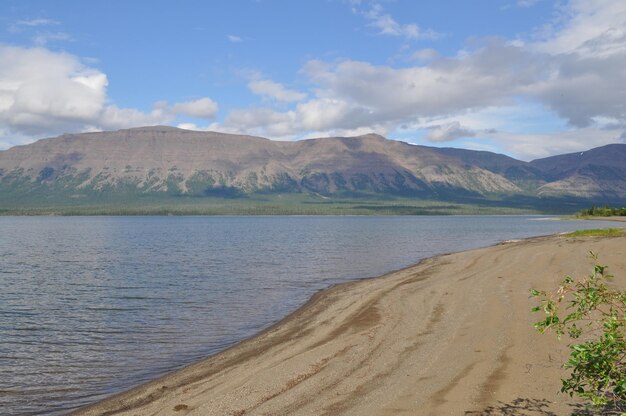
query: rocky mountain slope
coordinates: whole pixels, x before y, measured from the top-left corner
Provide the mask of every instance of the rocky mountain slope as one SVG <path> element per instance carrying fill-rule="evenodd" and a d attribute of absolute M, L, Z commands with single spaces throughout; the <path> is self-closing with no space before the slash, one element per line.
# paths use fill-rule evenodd
<path fill-rule="evenodd" d="M 257 137 L 208 132 L 197 132 L 157 126 L 98 133 L 68 134 L 0 152 L 0 196 L 17 198 L 22 195 L 53 191 L 69 198 L 81 198 L 109 193 L 135 195 L 238 195 L 250 193 L 275 193 L 296 192 L 326 195 L 345 193 L 392 194 L 445 200 L 460 197 L 568 196 L 590 198 L 609 197 L 613 199 L 626 198 L 626 145 L 616 144 L 577 154 L 557 156 L 528 163 L 498 154 L 450 148 L 445 149 L 412 145 L 373 134 L 356 137 L 323 138 L 290 142 L 274 141 Z"/>
<path fill-rule="evenodd" d="M 569 195 L 583 197 L 601 196 L 613 199 L 623 199 L 626 195 L 626 144 L 611 144 L 582 152 L 560 155 L 532 161 L 530 165 L 545 173 L 546 183 L 537 190 L 538 195 Z"/>

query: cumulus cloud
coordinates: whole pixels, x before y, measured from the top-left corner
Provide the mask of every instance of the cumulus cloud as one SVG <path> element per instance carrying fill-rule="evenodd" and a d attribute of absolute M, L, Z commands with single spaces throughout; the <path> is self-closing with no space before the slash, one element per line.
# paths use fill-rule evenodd
<path fill-rule="evenodd" d="M 218 104 L 207 96 L 196 100 L 178 103 L 172 106 L 171 111 L 175 114 L 182 114 L 191 117 L 204 118 L 208 119 L 214 117 L 218 110 Z"/>
<path fill-rule="evenodd" d="M 573 126 L 584 127 L 591 125 L 595 117 L 609 117 L 621 120 L 626 120 L 626 104 L 624 100 L 626 93 L 626 74 L 622 69 L 626 63 L 626 53 L 620 53 L 607 58 L 598 59 L 577 55 L 558 56 L 553 59 L 550 64 L 556 76 L 545 80 L 541 80 L 528 88 L 528 94 L 544 103 L 557 114 L 570 122 Z"/>
<path fill-rule="evenodd" d="M 237 119 L 253 118 L 256 131 L 282 131 L 290 134 L 371 128 L 397 129 L 403 125 L 421 125 L 427 140 L 442 141 L 474 136 L 488 136 L 494 141 L 501 140 L 505 148 L 523 157 L 540 157 L 551 153 L 583 148 L 618 140 L 624 129 L 604 129 L 599 120 L 610 120 L 617 125 L 626 125 L 626 71 L 626 3 L 620 2 L 575 0 L 563 9 L 563 15 L 542 36 L 530 42 L 493 38 L 483 39 L 454 56 L 439 56 L 435 51 L 428 49 L 418 51 L 413 58 L 423 61 L 419 66 L 399 68 L 346 59 L 330 62 L 310 60 L 301 71 L 311 83 L 314 96 L 283 112 L 258 109 L 237 109 L 237 117 L 229 119 L 233 128 Z M 558 118 L 573 129 L 563 132 L 563 140 L 555 133 L 525 135 L 510 129 L 515 123 L 525 125 L 519 118 L 527 109 L 520 101 L 533 104 L 536 108 L 530 117 Z M 496 122 L 476 130 L 470 120 L 485 109 L 516 109 L 520 114 L 508 127 Z M 383 16 L 380 7 L 372 16 Z M 497 126 L 500 140 L 492 133 Z"/>
<path fill-rule="evenodd" d="M 370 110 L 353 105 L 345 101 L 328 98 L 316 98 L 298 104 L 293 110 L 279 111 L 263 107 L 257 107 L 242 109 L 236 109 L 230 112 L 223 125 L 230 131 L 252 132 L 256 134 L 282 138 L 291 136 L 295 137 L 307 135 L 311 132 L 330 132 L 354 130 L 371 130 L 372 123 Z"/>
<path fill-rule="evenodd" d="M 623 98 L 626 93 L 626 73 L 622 70 L 626 65 L 626 3 L 617 1 L 597 0 L 590 1 L 572 0 L 562 11 L 561 19 L 551 26 L 545 38 L 528 45 L 529 50 L 549 56 L 548 64 L 550 72 L 550 76 L 540 80 L 527 91 L 529 95 L 544 103 L 557 114 L 570 122 L 573 126 L 584 127 L 592 125 L 594 118 L 601 117 L 613 118 L 622 122 L 626 121 L 626 105 Z"/>
<path fill-rule="evenodd" d="M 240 126 L 246 129 L 253 129 L 258 127 L 269 126 L 285 122 L 290 121 L 293 117 L 291 112 L 278 112 L 268 108 L 258 107 L 257 108 L 245 109 L 236 109 L 229 113 L 229 114 L 225 121 L 225 124 L 232 127 L 236 126 Z"/>
<path fill-rule="evenodd" d="M 204 128 L 187 123 L 183 128 L 205 130 L 214 130 L 231 133 L 244 134 L 249 134 L 284 140 L 290 140 L 310 138 L 325 136 L 353 136 L 374 132 L 385 135 L 392 131 L 396 127 L 390 124 L 371 124 L 361 125 L 357 122 L 350 122 L 350 117 L 341 111 L 342 103 L 337 103 L 333 106 L 328 106 L 329 102 L 322 100 L 310 100 L 293 110 L 285 111 L 276 111 L 268 108 L 260 107 L 237 109 L 230 112 L 223 123 L 216 122 Z M 332 118 L 334 116 L 341 119 Z"/>
<path fill-rule="evenodd" d="M 0 130 L 10 131 L 18 137 L 52 131 L 177 122 L 189 127 L 258 134 L 274 138 L 288 138 L 373 130 L 379 132 L 397 131 L 402 126 L 412 126 L 428 140 L 441 142 L 470 137 L 485 138 L 516 155 L 525 158 L 543 157 L 557 152 L 574 151 L 623 139 L 626 120 L 626 3 L 606 0 L 574 0 L 558 8 L 560 15 L 546 27 L 526 39 L 485 38 L 477 40 L 456 55 L 442 56 L 432 49 L 423 49 L 413 52 L 414 66 L 397 67 L 344 58 L 333 61 L 313 59 L 306 63 L 299 73 L 308 83 L 307 91 L 297 91 L 257 73 L 247 75 L 248 90 L 262 98 L 262 102 L 249 108 L 236 108 L 208 127 L 201 127 L 176 117 L 212 119 L 217 115 L 218 105 L 208 97 L 175 104 L 157 103 L 149 112 L 113 106 L 106 94 L 107 76 L 72 55 L 52 52 L 44 48 L 23 49 L 0 46 Z M 365 9 L 364 2 L 354 1 L 350 5 L 382 34 L 403 39 L 421 39 L 439 36 L 412 23 L 398 22 L 378 4 Z M 510 127 L 524 125 L 523 117 L 557 118 L 562 124 L 541 134 L 539 126 L 527 129 L 528 133 Z M 497 114 L 497 109 L 507 109 L 510 123 L 498 121 L 498 117 L 484 118 L 486 110 Z M 534 105 L 537 111 L 528 113 L 527 103 Z M 520 0 L 520 6 L 531 4 L 530 0 Z"/>
<path fill-rule="evenodd" d="M 0 120 L 5 127 L 33 134 L 41 133 L 53 128 L 75 123 L 89 123 L 98 117 L 104 106 L 106 99 L 106 88 L 108 81 L 104 73 L 84 65 L 75 57 L 69 54 L 52 52 L 43 48 L 23 48 L 0 45 Z"/>
<path fill-rule="evenodd" d="M 113 130 L 132 127 L 170 123 L 174 118 L 170 112 L 165 108 L 156 103 L 151 112 L 145 112 L 131 108 L 120 108 L 114 105 L 109 105 L 103 108 L 97 119 L 93 121 L 89 128 L 83 129 L 96 131 L 103 130 Z"/>
<path fill-rule="evenodd" d="M 8 143 L 13 145 L 26 143 L 43 136 L 49 136 L 66 132 L 101 130 L 170 123 L 179 115 L 201 118 L 212 118 L 218 108 L 217 103 L 206 97 L 169 106 L 165 103 L 155 103 L 153 109 L 147 112 L 131 108 L 121 108 L 111 103 L 107 95 L 108 79 L 106 73 L 85 64 L 76 56 L 66 53 L 54 52 L 42 47 L 26 48 L 4 45 L 0 45 L 0 134 L 3 148 Z"/>
<path fill-rule="evenodd" d="M 626 5 L 623 1 L 601 0 L 571 0 L 560 9 L 560 16 L 550 25 L 544 29 L 545 34 L 541 40 L 529 46 L 534 49 L 553 54 L 561 54 L 576 53 L 594 56 L 604 56 L 618 52 L 626 51 L 626 45 L 623 41 L 626 30 Z"/>
<path fill-rule="evenodd" d="M 453 122 L 441 125 L 437 125 L 429 127 L 429 131 L 426 136 L 426 140 L 433 142 L 445 142 L 455 140 L 459 138 L 466 137 L 472 137 L 477 134 L 471 130 L 462 127 L 458 120 Z"/>
<path fill-rule="evenodd" d="M 378 118 L 395 119 L 446 114 L 497 104 L 505 103 L 524 86 L 532 85 L 536 71 L 541 71 L 540 67 L 528 67 L 526 53 L 519 48 L 493 40 L 489 46 L 461 58 L 443 58 L 435 61 L 431 65 L 397 69 L 389 66 L 376 66 L 366 62 L 346 60 L 331 64 L 311 60 L 303 70 L 315 82 L 323 88 L 323 94 L 338 99 L 342 99 L 367 109 Z"/>
<path fill-rule="evenodd" d="M 288 102 L 293 102 L 300 101 L 306 98 L 306 94 L 301 92 L 285 88 L 282 84 L 266 79 L 252 80 L 248 85 L 251 92 L 258 95 L 279 101 Z"/>

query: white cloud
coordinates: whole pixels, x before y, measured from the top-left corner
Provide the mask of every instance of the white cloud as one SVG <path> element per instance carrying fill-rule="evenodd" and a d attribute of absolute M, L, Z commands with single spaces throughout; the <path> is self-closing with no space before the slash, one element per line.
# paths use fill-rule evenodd
<path fill-rule="evenodd" d="M 206 127 L 188 124 L 181 125 L 263 135 L 273 138 L 290 138 L 369 131 L 392 132 L 408 126 L 422 133 L 426 140 L 442 141 L 475 136 L 474 143 L 486 137 L 497 148 L 503 148 L 520 157 L 533 158 L 565 151 L 575 151 L 622 139 L 626 126 L 626 2 L 604 0 L 574 0 L 558 8 L 560 16 L 532 38 L 475 40 L 471 49 L 461 50 L 454 56 L 442 56 L 432 49 L 420 49 L 413 54 L 414 66 L 395 67 L 345 58 L 330 62 L 310 59 L 299 72 L 309 83 L 308 91 L 296 91 L 259 73 L 245 75 L 249 91 L 263 98 L 257 106 L 233 109 L 224 118 Z M 182 116 L 209 119 L 215 117 L 219 105 L 207 97 L 175 104 L 157 103 L 148 111 L 115 107 L 106 95 L 107 75 L 72 55 L 52 52 L 44 48 L 30 49 L 0 46 L 0 140 L 8 130 L 18 138 L 61 131 L 189 121 L 176 118 Z M 436 32 L 421 29 L 417 24 L 399 22 L 377 4 L 366 10 L 364 2 L 354 1 L 350 4 L 381 34 L 412 40 L 438 37 Z M 530 5 L 533 0 L 519 0 L 519 6 Z"/>
<path fill-rule="evenodd" d="M 297 120 L 301 128 L 307 130 L 349 129 L 354 129 L 367 126 L 374 123 L 374 119 L 370 110 L 360 106 L 356 106 L 342 99 L 328 98 L 319 98 L 299 104 L 296 109 Z"/>
<path fill-rule="evenodd" d="M 228 128 L 254 128 L 257 134 L 266 135 L 279 132 L 283 135 L 306 135 L 311 132 L 381 128 L 387 131 L 403 123 L 413 123 L 418 120 L 432 118 L 436 120 L 448 115 L 463 114 L 471 110 L 477 110 L 511 104 L 513 96 L 521 91 L 521 87 L 532 85 L 535 79 L 524 71 L 510 73 L 505 70 L 513 63 L 522 66 L 526 59 L 523 51 L 516 47 L 499 42 L 492 42 L 489 47 L 461 58 L 439 58 L 429 66 L 398 69 L 387 66 L 375 66 L 369 63 L 349 60 L 329 63 L 314 60 L 307 63 L 302 71 L 316 87 L 314 98 L 297 104 L 293 109 L 283 112 L 262 108 L 240 109 L 233 111 L 226 120 Z M 432 132 L 431 138 L 443 140 L 442 129 Z M 506 62 L 498 62 L 501 55 L 508 58 Z M 450 141 L 453 135 L 451 130 L 445 137 Z M 443 124 L 434 122 L 428 125 Z"/>
<path fill-rule="evenodd" d="M 95 69 L 84 66 L 75 56 L 62 53 L 55 53 L 43 48 L 33 48 L 29 49 L 0 45 L 0 121 L 4 127 L 35 134 L 44 132 L 51 128 L 80 122 L 90 123 L 97 118 L 105 105 L 107 78 L 105 74 Z"/>
<path fill-rule="evenodd" d="M 25 19 L 19 20 L 10 24 L 8 28 L 9 32 L 15 33 L 20 32 L 31 29 L 46 26 L 53 26 L 60 25 L 60 22 L 52 19 L 42 18 L 33 18 L 31 19 Z"/>
<path fill-rule="evenodd" d="M 488 135 L 493 141 L 500 143 L 507 153 L 526 161 L 546 157 L 557 154 L 569 153 L 587 150 L 591 148 L 601 146 L 612 143 L 621 142 L 619 138 L 620 130 L 612 130 L 593 128 L 584 128 L 550 133 L 542 133 L 528 134 L 501 132 L 494 132 Z"/>
<path fill-rule="evenodd" d="M 205 118 L 213 118 L 218 110 L 218 104 L 207 96 L 196 100 L 178 103 L 172 106 L 171 111 L 175 114 L 182 114 L 190 117 Z"/>
<path fill-rule="evenodd" d="M 38 46 L 44 46 L 50 42 L 61 41 L 71 41 L 72 37 L 68 34 L 63 32 L 45 32 L 41 33 L 37 33 L 33 38 L 33 42 Z"/>
<path fill-rule="evenodd" d="M 519 100 L 534 103 L 540 108 L 539 117 L 549 119 L 556 115 L 574 127 L 594 127 L 600 118 L 607 118 L 626 125 L 626 73 L 622 70 L 626 65 L 626 38 L 621 42 L 621 26 L 626 25 L 625 3 L 600 2 L 593 7 L 582 7 L 580 2 L 574 2 L 569 9 L 577 11 L 563 26 L 563 32 L 552 33 L 550 39 L 535 43 L 511 42 L 501 39 L 484 39 L 482 45 L 474 49 L 462 51 L 455 57 L 437 57 L 430 51 L 418 54 L 417 58 L 431 58 L 432 62 L 425 66 L 397 68 L 346 59 L 331 63 L 313 60 L 306 64 L 303 71 L 316 86 L 316 98 L 309 105 L 319 128 L 321 109 L 314 105 L 327 101 L 324 111 L 330 113 L 327 119 L 331 127 L 343 128 L 349 122 L 351 128 L 379 125 L 412 123 L 429 118 L 458 118 L 490 108 L 516 108 L 523 115 L 525 108 L 519 105 Z M 610 26 L 604 22 L 600 37 L 595 26 L 599 16 L 606 16 L 607 10 L 600 10 L 605 3 L 612 14 Z M 545 45 L 562 45 L 562 39 L 579 39 L 572 48 L 551 52 Z M 431 131 L 430 139 L 450 138 L 455 135 L 438 135 L 446 130 Z M 546 142 L 535 142 L 536 146 L 545 149 L 557 149 Z M 296 120 L 302 128 L 306 125 L 296 111 Z"/>
<path fill-rule="evenodd" d="M 486 151 L 494 153 L 499 153 L 501 152 L 498 148 L 494 146 L 489 144 L 472 141 L 464 141 L 463 143 L 463 147 L 464 149 L 480 151 Z"/>
<path fill-rule="evenodd" d="M 519 48 L 493 40 L 485 47 L 461 58 L 442 58 L 434 61 L 431 65 L 397 69 L 389 66 L 375 66 L 366 62 L 346 60 L 331 64 L 311 60 L 303 70 L 321 89 L 319 95 L 345 101 L 368 110 L 376 121 L 404 120 L 410 118 L 449 114 L 489 106 L 506 104 L 526 86 L 532 85 L 541 69 L 528 64 L 527 53 Z"/>
<path fill-rule="evenodd" d="M 393 125 L 385 124 L 376 124 L 350 128 L 350 123 L 346 122 L 349 117 L 345 117 L 340 110 L 341 104 L 337 103 L 336 107 L 328 107 L 323 100 L 311 100 L 296 109 L 282 112 L 260 107 L 231 110 L 224 123 L 214 123 L 204 128 L 189 124 L 182 127 L 194 130 L 209 130 L 240 134 L 249 134 L 281 140 L 295 140 L 318 137 L 331 136 L 355 136 L 373 132 L 383 135 L 390 133 L 393 129 Z M 333 114 L 343 120 L 332 119 Z M 340 127 L 343 123 L 347 127 Z"/>
<path fill-rule="evenodd" d="M 503 106 L 491 106 L 482 108 L 478 110 L 443 116 L 424 117 L 415 122 L 406 124 L 408 130 L 427 129 L 435 125 L 443 125 L 458 122 L 465 128 L 474 132 L 479 136 L 481 132 L 500 131 L 509 131 L 515 133 L 545 131 L 543 132 L 561 131 L 567 129 L 567 123 L 558 117 L 549 113 L 543 105 L 531 102 L 521 102 L 517 101 Z"/>
<path fill-rule="evenodd" d="M 157 103 L 151 112 L 147 113 L 133 108 L 120 108 L 114 105 L 109 105 L 105 107 L 91 126 L 93 130 L 112 130 L 133 127 L 162 124 L 167 124 L 173 121 L 174 117 L 167 109 L 161 108 Z"/>
<path fill-rule="evenodd" d="M 534 49 L 552 54 L 565 54 L 577 52 L 587 55 L 604 55 L 619 52 L 624 52 L 626 48 L 625 36 L 626 32 L 626 3 L 622 1 L 608 0 L 572 0 L 562 8 L 560 18 L 544 29 L 544 39 L 532 45 Z"/>
<path fill-rule="evenodd" d="M 414 52 L 411 56 L 412 59 L 420 61 L 431 61 L 435 59 L 440 58 L 440 54 L 435 50 L 431 48 L 424 48 L 426 49 L 421 49 Z"/>
<path fill-rule="evenodd" d="M 182 129 L 188 130 L 197 131 L 201 128 L 194 123 L 180 123 L 175 127 Z"/>
<path fill-rule="evenodd" d="M 461 125 L 458 121 L 454 121 L 446 124 L 441 125 L 437 125 L 429 127 L 429 131 L 426 136 L 426 140 L 433 142 L 443 142 L 455 140 L 459 138 L 466 137 L 472 137 L 477 134 L 473 131 L 463 127 Z"/>
<path fill-rule="evenodd" d="M 573 0 L 564 8 L 562 17 L 548 29 L 548 35 L 539 41 L 528 45 L 529 49 L 549 56 L 548 64 L 549 76 L 529 88 L 528 95 L 544 103 L 557 114 L 570 122 L 574 126 L 583 127 L 592 125 L 595 117 L 607 117 L 626 122 L 626 105 L 623 100 L 626 95 L 626 73 L 622 70 L 626 65 L 626 3 L 619 1 L 595 0 Z"/>
<path fill-rule="evenodd" d="M 111 103 L 107 95 L 108 78 L 106 74 L 95 68 L 88 66 L 75 56 L 65 53 L 54 52 L 42 47 L 28 48 L 0 45 L 0 146 L 24 144 L 43 136 L 51 136 L 66 132 L 105 130 L 159 124 L 173 123 L 177 115 L 204 118 L 212 118 L 219 107 L 216 102 L 206 97 L 169 106 L 164 102 L 157 102 L 151 110 L 147 112 L 132 108 L 121 108 Z"/>
<path fill-rule="evenodd" d="M 207 126 L 200 126 L 194 123 L 180 123 L 176 125 L 176 127 L 182 129 L 194 131 L 217 131 L 227 133 L 236 133 L 238 132 L 228 130 L 218 123 L 212 123 Z"/>
<path fill-rule="evenodd" d="M 380 4 L 375 3 L 370 10 L 361 13 L 370 21 L 369 25 L 378 29 L 380 34 L 386 35 L 403 37 L 407 39 L 415 40 L 424 39 L 437 39 L 443 36 L 431 29 L 423 29 L 414 23 L 402 24 L 397 21 L 389 14 L 384 12 L 383 8 Z"/>
<path fill-rule="evenodd" d="M 295 112 L 291 111 L 285 112 L 280 112 L 267 108 L 258 108 L 238 109 L 231 111 L 224 122 L 224 126 L 227 131 L 234 131 L 242 133 L 247 133 L 273 137 L 281 137 L 291 135 L 299 131 L 296 120 Z"/>
<path fill-rule="evenodd" d="M 517 3 L 516 3 L 518 7 L 526 8 L 531 7 L 538 3 L 538 2 L 542 0 L 517 0 Z"/>
<path fill-rule="evenodd" d="M 306 94 L 301 92 L 285 88 L 282 84 L 266 79 L 260 79 L 249 82 L 248 87 L 252 93 L 273 99 L 278 101 L 289 102 L 293 102 L 300 101 L 306 98 Z"/>
<path fill-rule="evenodd" d="M 15 22 L 15 25 L 20 26 L 27 26 L 32 27 L 39 26 L 58 25 L 61 23 L 57 21 L 52 19 L 42 18 L 34 18 L 32 19 L 25 19 Z"/>
<path fill-rule="evenodd" d="M 229 34 L 228 36 L 227 34 L 227 38 L 230 42 L 235 43 L 239 43 L 243 41 L 241 37 L 234 35 Z"/>
<path fill-rule="evenodd" d="M 430 61 L 417 66 L 400 68 L 347 59 L 330 62 L 310 60 L 300 72 L 309 78 L 314 96 L 283 112 L 261 108 L 239 109 L 228 120 L 228 128 L 236 128 L 237 123 L 254 128 L 257 133 L 279 133 L 294 136 L 306 136 L 313 132 L 352 131 L 377 128 L 391 132 L 406 124 L 428 129 L 425 139 L 442 141 L 471 136 L 488 137 L 521 157 L 539 157 L 563 151 L 573 151 L 618 139 L 625 127 L 616 127 L 611 133 L 599 128 L 599 120 L 606 119 L 619 126 L 626 126 L 626 71 L 626 51 L 621 50 L 618 34 L 626 17 L 618 11 L 626 6 L 615 7 L 613 2 L 608 6 L 619 19 L 612 18 L 597 37 L 595 29 L 586 36 L 573 36 L 574 27 L 586 34 L 589 27 L 586 18 L 593 22 L 607 13 L 594 8 L 573 14 L 562 25 L 562 31 L 553 31 L 550 36 L 534 42 L 510 41 L 503 39 L 484 39 L 472 49 L 464 50 L 452 57 L 443 57 L 429 49 L 418 51 L 415 58 Z M 558 39 L 575 37 L 580 41 L 568 43 L 574 48 L 550 50 L 553 46 L 565 44 Z M 579 10 L 581 5 L 574 1 L 569 10 Z M 542 130 L 542 122 L 546 133 L 533 133 Z M 567 124 L 575 129 L 564 130 Z M 558 131 L 564 131 L 561 141 Z M 493 134 L 496 129 L 502 136 Z"/>
<path fill-rule="evenodd" d="M 50 42 L 67 41 L 73 40 L 69 34 L 61 31 L 57 31 L 47 30 L 46 27 L 57 26 L 61 24 L 60 22 L 52 19 L 42 18 L 35 18 L 31 19 L 27 19 L 19 20 L 13 23 L 8 27 L 8 31 L 12 33 L 28 32 L 33 33 L 32 38 L 33 43 L 37 46 L 44 46 Z"/>

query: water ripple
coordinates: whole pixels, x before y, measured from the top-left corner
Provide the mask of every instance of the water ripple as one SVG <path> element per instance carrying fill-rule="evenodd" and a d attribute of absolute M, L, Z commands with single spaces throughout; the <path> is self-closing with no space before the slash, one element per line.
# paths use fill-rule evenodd
<path fill-rule="evenodd" d="M 0 217 L 0 364 L 0 414 L 61 414 L 221 350 L 267 327 L 304 303 L 314 292 L 337 282 L 379 275 L 436 254 L 482 246 L 504 240 L 585 228 L 599 228 L 603 223 L 568 221 L 529 221 L 529 217 L 185 217 L 76 218 L 58 217 Z"/>

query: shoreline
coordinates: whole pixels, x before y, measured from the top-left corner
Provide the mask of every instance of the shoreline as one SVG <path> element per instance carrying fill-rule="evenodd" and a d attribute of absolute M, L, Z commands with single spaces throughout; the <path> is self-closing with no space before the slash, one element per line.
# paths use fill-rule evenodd
<path fill-rule="evenodd" d="M 497 244 L 489 247 L 427 258 L 412 266 L 380 276 L 336 285 L 318 292 L 302 307 L 256 335 L 238 343 L 221 352 L 166 375 L 73 412 L 77 415 L 127 414 L 196 414 L 200 415 L 305 414 L 476 414 L 520 407 L 528 414 L 541 414 L 549 410 L 561 415 L 574 411 L 581 403 L 558 392 L 563 371 L 560 366 L 567 354 L 566 342 L 557 342 L 553 336 L 536 334 L 531 324 L 540 318 L 529 311 L 533 304 L 528 298 L 529 287 L 553 289 L 566 273 L 578 277 L 588 273 L 592 265 L 585 254 L 590 250 L 600 253 L 600 261 L 616 273 L 626 269 L 626 237 L 572 237 L 553 235 Z"/>
<path fill-rule="evenodd" d="M 619 216 L 599 217 L 594 217 L 590 216 L 588 217 L 584 217 L 580 219 L 586 220 L 605 221 L 623 222 L 626 222 L 626 217 L 624 216 Z"/>

